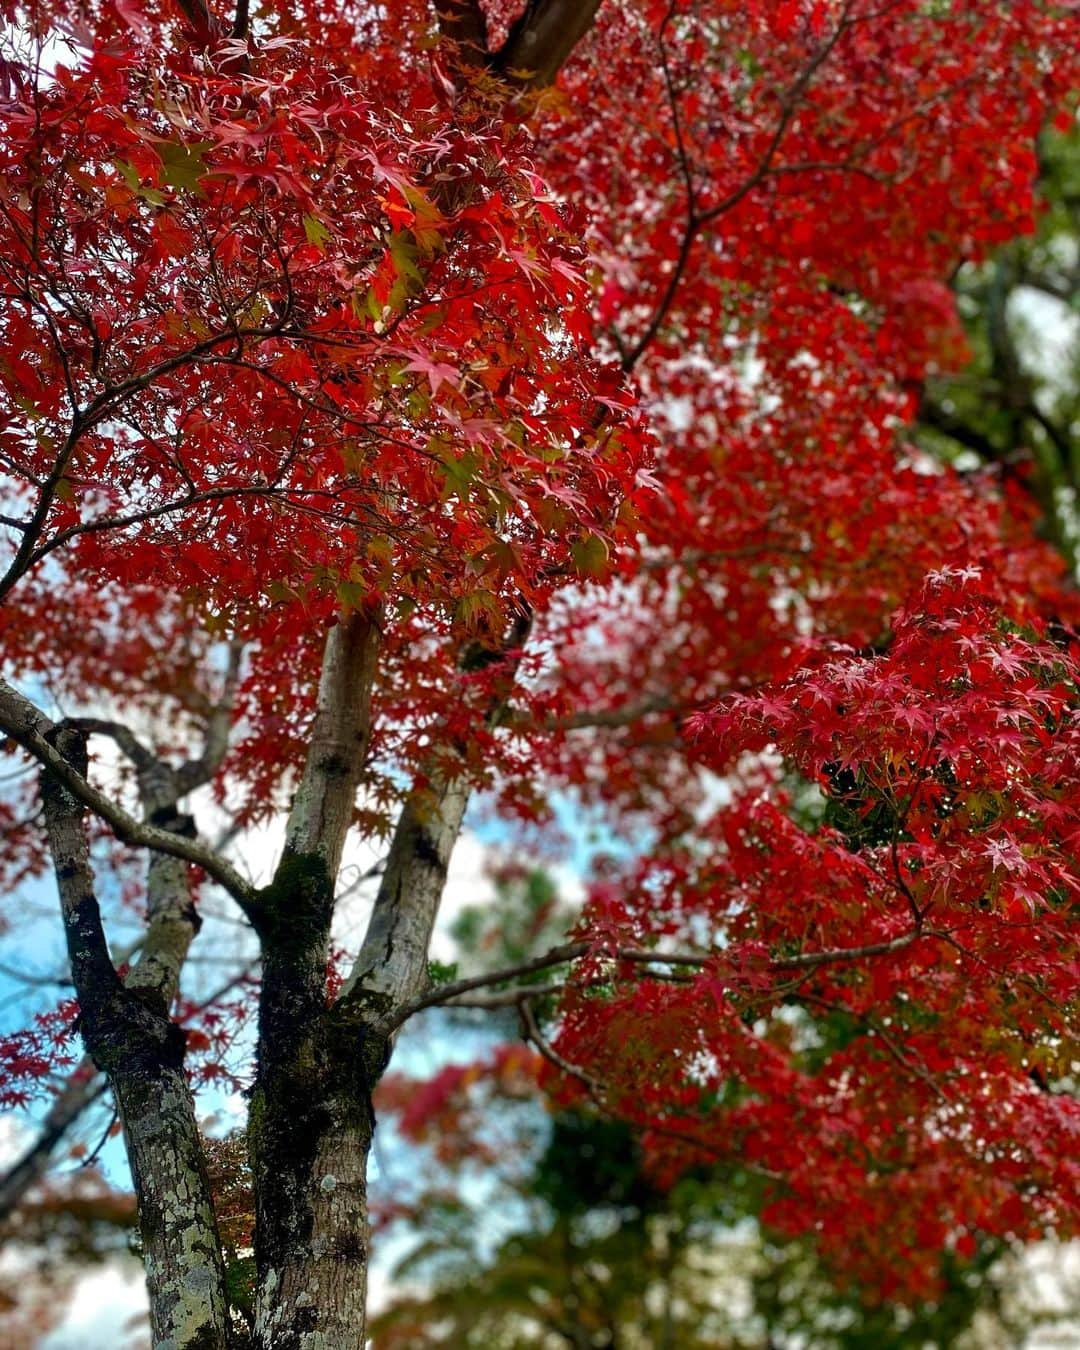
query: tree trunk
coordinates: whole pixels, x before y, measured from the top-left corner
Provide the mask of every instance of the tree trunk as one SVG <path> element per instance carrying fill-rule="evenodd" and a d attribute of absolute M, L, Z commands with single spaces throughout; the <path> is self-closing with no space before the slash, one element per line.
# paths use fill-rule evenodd
<path fill-rule="evenodd" d="M 351 1096 L 324 1099 L 314 1111 L 305 1113 L 305 1124 L 321 1126 L 320 1136 L 303 1144 L 304 1167 L 297 1168 L 295 1150 L 285 1185 L 267 1188 L 262 1168 L 260 1268 L 254 1339 L 257 1350 L 363 1350 L 369 1249 L 366 1172 L 373 1123 L 368 1103 Z"/>
<path fill-rule="evenodd" d="M 327 1008 L 326 975 L 335 883 L 370 737 L 370 701 L 379 645 L 379 615 L 355 613 L 330 630 L 309 751 L 288 823 L 284 856 L 269 888 L 257 895 L 232 866 L 186 834 L 187 824 L 173 809 L 204 765 L 187 765 L 141 823 L 86 781 L 85 743 L 64 745 L 45 735 L 46 723 L 10 686 L 0 683 L 4 727 L 45 766 L 46 813 L 87 1050 L 114 1089 L 138 1199 L 155 1350 L 226 1350 L 233 1338 L 226 1302 L 224 1265 L 191 1094 L 183 1071 L 184 1035 L 168 1014 L 196 921 L 186 896 L 186 867 L 193 862 L 235 898 L 259 934 L 263 964 L 257 1071 L 248 1127 L 255 1202 L 257 1291 L 253 1339 L 256 1350 L 363 1350 L 369 1242 L 366 1170 L 374 1126 L 371 1093 L 388 1060 L 393 1031 L 427 979 L 427 947 L 469 793 L 465 782 L 443 781 L 430 804 L 406 803 L 373 923 L 343 999 Z M 477 0 L 448 0 L 439 13 L 467 61 L 485 64 L 512 89 L 548 82 L 595 16 L 600 0 L 529 0 L 499 54 L 486 51 L 484 15 Z M 150 870 L 150 926 L 144 954 L 126 989 L 116 975 L 101 926 L 82 819 L 88 806 L 124 840 L 157 851 Z M 201 0 L 180 0 L 182 9 L 206 15 Z"/>
<path fill-rule="evenodd" d="M 368 1246 L 366 1165 L 373 1126 L 370 1092 L 385 1053 L 365 1044 L 356 1027 L 340 1028 L 327 1005 L 327 973 L 336 881 L 370 733 L 370 697 L 379 642 L 378 617 L 357 613 L 330 629 L 324 650 L 316 716 L 304 769 L 290 812 L 284 853 L 270 885 L 260 894 L 256 922 L 262 953 L 257 1075 L 247 1130 L 255 1195 L 257 1289 L 254 1340 L 260 1350 L 363 1350 Z"/>
<path fill-rule="evenodd" d="M 363 1350 L 369 1238 L 366 1168 L 374 1126 L 371 1092 L 388 1058 L 388 1038 L 373 1030 L 375 1020 L 346 1019 L 327 1006 L 326 973 L 333 884 L 320 857 L 310 854 L 299 857 L 287 855 L 263 901 L 263 983 L 260 1006 L 257 1078 L 249 1118 L 249 1143 L 255 1195 L 257 1290 L 254 1341 L 257 1350 Z"/>
<path fill-rule="evenodd" d="M 122 986 L 110 958 L 95 894 L 82 804 L 47 771 L 41 776 L 44 816 L 58 884 L 73 981 L 79 1001 L 81 1030 L 88 1053 L 109 1079 L 115 1095 L 136 1191 L 155 1350 L 226 1350 L 229 1339 L 223 1260 L 197 1126 L 193 1100 L 183 1069 L 185 1034 L 171 1019 L 159 990 L 148 988 L 136 993 Z M 81 776 L 86 770 L 85 734 L 59 730 L 52 739 L 57 749 Z"/>
<path fill-rule="evenodd" d="M 123 1030 L 125 1069 L 111 1074 L 136 1193 L 150 1306 L 154 1350 L 225 1350 L 230 1341 L 222 1251 L 210 1196 L 191 1092 L 183 1068 L 183 1031 L 168 1022 L 165 1036 L 147 1035 L 144 1045 L 156 1042 L 154 1055 L 131 1053 L 130 1025 Z"/>

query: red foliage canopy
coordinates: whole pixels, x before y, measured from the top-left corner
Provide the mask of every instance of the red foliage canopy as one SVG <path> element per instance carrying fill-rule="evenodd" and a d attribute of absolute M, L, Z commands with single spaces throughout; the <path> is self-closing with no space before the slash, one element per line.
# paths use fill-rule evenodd
<path fill-rule="evenodd" d="M 4 483 L 0 650 L 13 683 L 85 709 L 122 705 L 152 726 L 156 755 L 183 758 L 221 703 L 227 644 L 246 652 L 211 785 L 239 829 L 273 816 L 303 763 L 325 633 L 350 612 L 372 615 L 383 634 L 360 823 L 372 834 L 439 777 L 497 788 L 503 809 L 542 825 L 552 794 L 568 790 L 649 847 L 594 887 L 550 1042 L 536 1029 L 558 1092 L 583 1091 L 642 1126 L 658 1176 L 716 1157 L 746 1159 L 776 1182 L 771 1216 L 917 1288 L 930 1279 L 936 1252 L 977 1229 L 1030 1235 L 1077 1221 L 1077 1107 L 1052 1085 L 1069 1071 L 1076 985 L 1078 737 L 1074 594 L 1021 489 L 928 463 L 904 439 L 926 373 L 964 356 L 948 275 L 1033 222 L 1034 137 L 1077 78 L 1076 12 L 1027 0 L 643 0 L 605 7 L 550 89 L 451 39 L 428 4 L 271 3 L 229 35 L 205 7 L 56 2 L 5 13 L 0 158 L 0 462 Z M 820 828 L 798 821 L 767 766 L 778 753 L 827 803 Z M 41 865 L 43 839 L 14 803 L 4 870 L 14 880 Z M 522 6 L 490 5 L 492 47 L 517 23 Z M 717 810 L 717 774 L 743 783 Z M 907 1266 L 882 1262 L 882 1243 L 905 1246 Z"/>

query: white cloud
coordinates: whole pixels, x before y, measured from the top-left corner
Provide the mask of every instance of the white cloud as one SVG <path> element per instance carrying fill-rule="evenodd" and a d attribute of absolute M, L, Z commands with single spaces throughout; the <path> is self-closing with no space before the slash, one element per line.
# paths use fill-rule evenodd
<path fill-rule="evenodd" d="M 150 1344 L 146 1324 L 147 1297 L 142 1271 L 134 1261 L 122 1262 L 109 1262 L 79 1279 L 74 1288 L 70 1310 L 64 1321 L 41 1342 L 38 1350 L 133 1350 Z"/>

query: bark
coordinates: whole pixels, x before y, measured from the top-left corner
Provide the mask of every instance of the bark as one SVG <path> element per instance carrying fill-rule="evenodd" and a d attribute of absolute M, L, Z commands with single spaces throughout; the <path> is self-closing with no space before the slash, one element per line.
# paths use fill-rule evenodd
<path fill-rule="evenodd" d="M 169 1017 L 156 990 L 149 999 L 123 986 L 111 962 L 96 900 L 82 803 L 47 771 L 42 778 L 44 816 L 56 872 L 73 981 L 80 1004 L 80 1024 L 84 1042 L 93 1062 L 106 1073 L 115 1094 L 137 1196 L 155 1350 L 226 1350 L 229 1338 L 223 1263 L 191 1093 L 183 1070 L 184 1034 Z M 85 779 L 85 733 L 58 729 L 51 738 L 58 753 Z"/>
<path fill-rule="evenodd" d="M 64 724 L 68 729 L 111 737 L 136 768 L 144 820 L 187 836 L 192 833 L 192 821 L 177 810 L 180 798 L 213 779 L 228 750 L 233 706 L 243 648 L 236 642 L 231 647 L 220 700 L 208 709 L 204 746 L 201 755 L 172 770 L 142 745 L 126 726 L 96 718 L 74 719 Z M 192 901 L 185 863 L 165 855 L 153 853 L 147 868 L 147 918 L 149 930 L 121 959 L 139 954 L 125 979 L 126 987 L 156 990 L 167 1008 L 178 992 L 181 969 L 200 923 Z M 90 1057 L 85 1055 L 51 1104 L 38 1137 L 0 1179 L 0 1224 L 4 1223 L 29 1192 L 47 1173 L 55 1148 L 88 1107 L 100 1098 L 106 1088 Z"/>
<path fill-rule="evenodd" d="M 263 971 L 259 1018 L 258 1066 L 249 1122 L 249 1145 L 255 1190 L 257 1291 L 254 1338 L 259 1350 L 363 1350 L 368 1246 L 366 1164 L 373 1123 L 369 1092 L 383 1051 L 352 1034 L 338 1035 L 327 1009 L 326 981 L 335 883 L 370 734 L 370 699 L 379 641 L 377 619 L 359 614 L 331 630 L 325 647 L 316 715 L 307 759 L 290 814 L 283 857 L 257 908 Z"/>
<path fill-rule="evenodd" d="M 338 1014 L 384 1011 L 390 1015 L 417 997 L 426 986 L 429 942 L 444 888 L 451 854 L 459 834 L 469 796 L 467 785 L 459 781 L 442 784 L 431 799 L 408 801 L 400 816 L 362 949 L 341 995 Z"/>
<path fill-rule="evenodd" d="M 229 1345 L 229 1318 L 226 1304 L 224 1264 L 195 1115 L 194 1102 L 183 1069 L 184 1033 L 167 1019 L 150 1014 L 140 1019 L 137 1005 L 126 1004 L 122 1027 L 95 1037 L 95 1056 L 109 1074 L 115 1094 L 137 1198 L 150 1308 L 154 1350 L 222 1350 Z"/>
<path fill-rule="evenodd" d="M 522 16 L 513 26 L 506 43 L 497 55 L 496 66 L 500 73 L 527 85 L 537 87 L 550 84 L 576 45 L 591 27 L 600 5 L 600 0 L 530 0 Z"/>
<path fill-rule="evenodd" d="M 186 862 L 172 856 L 153 852 L 148 863 L 147 880 L 147 931 L 137 960 L 125 982 L 129 989 L 142 991 L 156 1002 L 163 1012 L 168 1012 L 179 990 L 180 975 L 191 945 L 201 926 L 191 893 Z M 193 819 L 178 809 L 180 787 L 172 770 L 152 756 L 138 767 L 138 778 L 144 816 L 157 827 L 179 835 L 194 838 L 196 833 Z"/>
<path fill-rule="evenodd" d="M 255 1343 L 259 1350 L 364 1350 L 369 1237 L 366 1170 L 374 1123 L 370 1102 L 370 1084 L 380 1072 L 381 1052 L 357 1044 L 335 1047 L 328 1027 L 327 1041 L 310 1072 L 296 1077 L 312 1086 L 312 1098 L 304 1100 L 297 1091 L 297 1078 L 265 1084 L 260 1110 L 279 1122 L 273 1132 L 257 1126 L 253 1161 L 257 1190 L 259 1284 L 255 1323 Z"/>
<path fill-rule="evenodd" d="M 438 780 L 434 792 L 408 799 L 401 812 L 367 935 L 343 993 L 331 1009 L 325 1004 L 325 958 L 332 904 L 331 879 L 320 868 L 331 847 L 308 834 L 303 840 L 312 851 L 286 856 L 294 877 L 279 869 L 281 892 L 270 899 L 270 911 L 296 913 L 295 895 L 303 895 L 310 914 L 286 940 L 269 936 L 264 942 L 264 987 L 260 1034 L 260 1077 L 252 1123 L 252 1157 L 256 1183 L 260 1295 L 256 1321 L 256 1344 L 265 1350 L 363 1350 L 368 1249 L 365 1167 L 375 1123 L 371 1095 L 388 1062 L 401 1013 L 427 986 L 427 948 L 470 792 L 465 778 Z M 327 647 L 323 684 L 327 723 L 348 729 L 351 719 L 343 714 L 349 669 Z M 531 616 L 524 612 L 509 634 L 505 651 L 517 653 L 527 636 Z M 487 713 L 495 721 L 510 693 L 511 673 Z M 293 810 L 298 828 L 312 816 L 303 802 Z M 320 758 L 313 746 L 309 767 Z"/>
<path fill-rule="evenodd" d="M 307 893 L 315 914 L 296 932 L 294 943 L 275 940 L 264 947 L 264 987 L 260 1033 L 260 1075 L 251 1121 L 252 1163 L 256 1182 L 259 1278 L 255 1339 L 258 1350 L 364 1350 L 369 1234 L 365 1171 L 375 1123 L 370 1095 L 389 1060 L 394 1012 L 426 981 L 428 942 L 468 795 L 464 785 L 449 784 L 440 795 L 436 810 L 422 817 L 413 803 L 406 806 L 399 821 L 368 937 L 350 982 L 351 995 L 326 1008 L 324 945 L 312 952 L 306 944 L 322 931 L 319 905 L 329 899 L 329 878 L 320 871 L 318 854 L 305 855 L 305 872 L 280 878 L 289 896 Z"/>
<path fill-rule="evenodd" d="M 457 43 L 461 60 L 467 65 L 486 67 L 503 78 L 509 85 L 527 88 L 549 85 L 555 78 L 559 69 L 594 22 L 601 0 L 529 0 L 520 16 L 511 27 L 504 45 L 496 52 L 488 51 L 486 21 L 478 0 L 436 0 L 441 29 L 446 37 Z"/>
<path fill-rule="evenodd" d="M 470 787 L 465 775 L 456 778 L 432 769 L 428 776 L 433 786 L 427 793 L 414 795 L 404 803 L 394 834 L 387 863 L 361 950 L 339 997 L 334 1015 L 344 1024 L 361 1025 L 384 1036 L 392 1035 L 403 1015 L 427 989 L 428 947 L 444 889 L 451 855 L 458 838 L 470 796 Z M 485 717 L 488 727 L 498 725 L 510 703 L 519 657 L 531 630 L 532 612 L 523 607 L 497 650 L 469 647 L 460 655 L 461 670 L 476 670 L 497 661 L 504 667 L 495 683 Z"/>
<path fill-rule="evenodd" d="M 379 616 L 357 613 L 330 630 L 325 644 L 316 712 L 303 774 L 292 805 L 286 833 L 286 855 L 318 855 L 331 877 L 336 878 L 344 842 L 354 814 L 356 794 L 370 735 L 370 704 L 379 646 Z"/>

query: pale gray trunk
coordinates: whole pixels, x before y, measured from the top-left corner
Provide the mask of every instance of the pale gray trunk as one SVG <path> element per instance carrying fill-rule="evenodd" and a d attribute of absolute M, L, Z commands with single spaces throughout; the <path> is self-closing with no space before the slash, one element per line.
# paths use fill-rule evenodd
<path fill-rule="evenodd" d="M 468 784 L 463 779 L 437 785 L 433 792 L 405 804 L 395 830 L 384 873 L 361 951 L 342 991 L 340 1002 L 343 1011 L 353 1005 L 362 1011 L 372 1006 L 373 996 L 391 1013 L 413 1000 L 426 986 L 430 940 L 445 886 L 450 859 L 462 825 L 469 796 Z"/>

